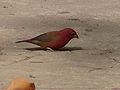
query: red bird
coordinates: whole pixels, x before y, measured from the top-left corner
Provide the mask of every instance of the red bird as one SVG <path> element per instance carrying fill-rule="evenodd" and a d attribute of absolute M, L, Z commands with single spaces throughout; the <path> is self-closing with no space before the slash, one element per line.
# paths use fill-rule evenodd
<path fill-rule="evenodd" d="M 45 33 L 31 39 L 19 41 L 15 43 L 26 42 L 38 45 L 44 48 L 51 49 L 49 50 L 61 48 L 65 46 L 70 40 L 74 38 L 78 38 L 78 35 L 77 34 L 73 29 L 69 28 L 65 28 L 65 29 L 58 31 L 54 31 Z"/>

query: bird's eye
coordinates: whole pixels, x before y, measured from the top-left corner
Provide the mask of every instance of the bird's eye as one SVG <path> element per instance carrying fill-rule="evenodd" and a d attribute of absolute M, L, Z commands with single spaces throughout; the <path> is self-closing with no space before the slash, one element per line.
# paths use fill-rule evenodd
<path fill-rule="evenodd" d="M 71 32 L 71 33 L 69 34 L 73 36 L 77 34 L 75 32 Z"/>

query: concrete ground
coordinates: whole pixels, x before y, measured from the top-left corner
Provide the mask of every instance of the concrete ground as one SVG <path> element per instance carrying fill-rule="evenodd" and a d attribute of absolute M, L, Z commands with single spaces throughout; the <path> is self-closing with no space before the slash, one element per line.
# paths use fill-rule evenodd
<path fill-rule="evenodd" d="M 120 0 L 0 0 L 0 73 L 0 90 L 5 89 L 11 81 L 17 77 L 21 77 L 35 83 L 36 87 L 36 90 L 120 90 L 120 30 Z M 33 45 L 26 43 L 16 44 L 15 42 L 19 40 L 28 39 L 38 35 L 45 32 L 57 30 L 60 30 L 67 27 L 72 28 L 76 30 L 79 35 L 80 39 L 74 39 L 62 49 L 53 52 L 40 49 L 39 46 Z"/>

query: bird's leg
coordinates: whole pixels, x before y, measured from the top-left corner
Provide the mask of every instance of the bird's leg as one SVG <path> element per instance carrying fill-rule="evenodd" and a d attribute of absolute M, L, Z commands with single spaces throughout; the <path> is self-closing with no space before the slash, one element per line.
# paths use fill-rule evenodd
<path fill-rule="evenodd" d="M 53 52 L 54 50 L 51 48 L 47 47 L 47 49 Z"/>

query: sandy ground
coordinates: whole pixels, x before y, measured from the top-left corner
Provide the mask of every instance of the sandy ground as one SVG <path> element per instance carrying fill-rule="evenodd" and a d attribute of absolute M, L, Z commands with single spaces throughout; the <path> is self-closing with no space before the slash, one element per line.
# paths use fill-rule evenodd
<path fill-rule="evenodd" d="M 36 90 L 120 90 L 120 46 L 120 0 L 0 0 L 0 73 L 0 90 L 4 90 L 7 86 L 9 82 L 17 77 L 22 77 L 32 82 L 35 82 Z M 65 48 L 53 52 L 40 49 L 39 46 L 33 45 L 26 43 L 16 44 L 15 42 L 19 40 L 28 39 L 38 35 L 45 32 L 62 29 L 68 27 L 75 29 L 78 33 L 81 39 L 74 39 L 68 44 L 67 44 Z"/>

